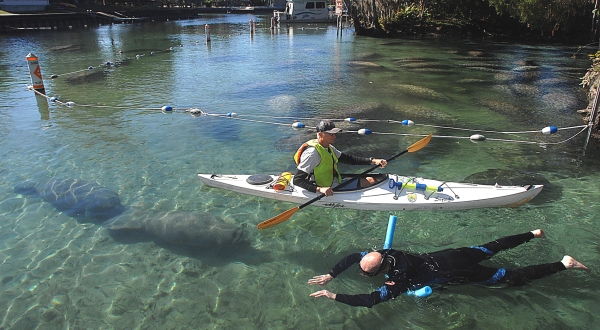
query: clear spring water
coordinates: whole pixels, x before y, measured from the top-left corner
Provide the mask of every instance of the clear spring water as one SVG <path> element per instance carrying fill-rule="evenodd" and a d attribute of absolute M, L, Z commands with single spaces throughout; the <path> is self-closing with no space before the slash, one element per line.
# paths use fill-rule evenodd
<path fill-rule="evenodd" d="M 288 209 L 294 205 L 203 187 L 195 173 L 278 173 L 293 169 L 292 152 L 315 133 L 310 130 L 291 130 L 291 117 L 300 118 L 309 127 L 319 118 L 412 119 L 416 124 L 498 131 L 539 131 L 550 124 L 562 128 L 583 124 L 576 111 L 586 106 L 585 94 L 578 84 L 590 64 L 583 51 L 573 58 L 576 46 L 512 44 L 458 40 L 392 40 L 357 37 L 347 28 L 340 37 L 331 25 L 269 29 L 262 18 L 249 15 L 221 15 L 186 21 L 107 26 L 81 31 L 21 33 L 0 36 L 0 329 L 96 329 L 239 329 L 358 329 L 362 328 L 485 329 L 593 328 L 598 312 L 598 237 L 599 154 L 595 142 L 584 151 L 585 133 L 557 146 L 495 141 L 473 143 L 465 138 L 478 131 L 458 131 L 429 126 L 405 126 L 381 122 L 339 123 L 346 131 L 367 127 L 376 132 L 438 135 L 422 150 L 402 156 L 388 165 L 386 171 L 458 182 L 470 175 L 494 169 L 535 174 L 550 181 L 543 193 L 527 205 L 512 209 L 484 209 L 455 212 L 399 212 L 394 248 L 423 252 L 482 243 L 507 235 L 543 227 L 548 237 L 497 255 L 489 264 L 510 268 L 555 261 L 569 253 L 592 269 L 591 273 L 567 271 L 520 288 L 448 287 L 423 300 L 401 297 L 372 309 L 354 308 L 328 300 L 308 297 L 316 288 L 305 284 L 310 277 L 325 273 L 346 254 L 382 245 L 390 213 L 306 207 L 273 230 L 257 231 L 255 225 Z M 101 224 L 78 222 L 39 198 L 14 193 L 13 186 L 23 180 L 44 181 L 52 178 L 86 180 L 118 192 L 123 204 L 157 212 L 206 212 L 248 231 L 251 249 L 186 249 L 148 239 L 116 241 Z M 335 146 L 357 156 L 391 157 L 421 137 L 377 133 L 366 137 L 348 133 L 340 136 Z M 77 103 L 72 108 L 49 102 L 27 90 L 30 80 L 24 55 L 31 52 L 39 56 L 48 96 Z M 366 293 L 381 285 L 381 280 L 366 280 L 351 269 L 327 286 L 334 293 Z M 549 136 L 538 133 L 519 135 L 482 134 L 489 138 L 546 142 L 566 141 L 580 129 Z M 183 110 L 194 107 L 215 115 L 235 112 L 254 122 L 205 116 L 193 117 Z M 84 80 L 70 79 L 90 66 L 102 73 Z M 204 25 L 210 23 L 212 42 L 206 45 Z M 248 19 L 259 22 L 254 36 L 249 33 Z M 161 113 L 163 105 L 175 106 L 173 113 Z M 108 61 L 119 63 L 111 68 L 101 67 Z M 346 173 L 364 170 L 347 166 Z"/>

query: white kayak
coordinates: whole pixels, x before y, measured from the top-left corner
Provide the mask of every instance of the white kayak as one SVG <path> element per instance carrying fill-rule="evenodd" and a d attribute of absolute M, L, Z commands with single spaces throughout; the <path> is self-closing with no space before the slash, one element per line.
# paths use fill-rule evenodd
<path fill-rule="evenodd" d="M 332 196 L 325 197 L 311 204 L 315 206 L 379 211 L 440 210 L 460 210 L 493 207 L 515 207 L 523 205 L 539 194 L 544 185 L 511 186 L 485 185 L 465 183 L 447 182 L 389 174 L 368 174 L 376 179 L 376 183 L 368 187 L 350 190 L 341 189 Z M 276 190 L 272 188 L 280 175 L 239 175 L 197 174 L 205 185 L 251 195 L 299 204 L 303 204 L 320 195 L 290 184 L 286 186 L 284 190 Z M 288 181 L 293 182 L 293 178 Z"/>

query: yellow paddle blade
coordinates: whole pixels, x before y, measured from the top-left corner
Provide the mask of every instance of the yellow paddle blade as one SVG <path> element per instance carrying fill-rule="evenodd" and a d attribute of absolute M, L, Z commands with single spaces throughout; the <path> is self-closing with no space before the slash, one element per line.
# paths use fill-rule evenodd
<path fill-rule="evenodd" d="M 413 144 L 407 148 L 408 152 L 415 152 L 421 149 L 427 145 L 431 139 L 432 138 L 432 134 L 429 134 L 429 135 Z"/>
<path fill-rule="evenodd" d="M 301 207 L 297 206 L 295 207 L 290 209 L 274 217 L 264 221 L 258 224 L 257 227 L 259 229 L 263 229 L 271 227 L 289 219 L 292 215 L 300 209 L 300 208 Z"/>

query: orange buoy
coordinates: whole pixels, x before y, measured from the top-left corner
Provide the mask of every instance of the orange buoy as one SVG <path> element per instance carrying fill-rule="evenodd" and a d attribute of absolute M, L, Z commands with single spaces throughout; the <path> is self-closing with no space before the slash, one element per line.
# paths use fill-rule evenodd
<path fill-rule="evenodd" d="M 33 89 L 45 95 L 45 89 L 42 76 L 41 71 L 39 64 L 38 58 L 34 53 L 30 53 L 25 56 L 27 61 Z"/>
<path fill-rule="evenodd" d="M 206 37 L 206 41 L 209 42 L 211 41 L 210 32 L 210 25 L 206 24 L 205 25 L 205 31 Z"/>

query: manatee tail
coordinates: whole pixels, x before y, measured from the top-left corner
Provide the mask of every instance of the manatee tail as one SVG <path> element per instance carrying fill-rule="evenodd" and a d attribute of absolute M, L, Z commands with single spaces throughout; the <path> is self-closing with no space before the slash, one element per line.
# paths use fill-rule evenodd
<path fill-rule="evenodd" d="M 117 231 L 135 230 L 139 230 L 143 229 L 142 223 L 138 220 L 126 215 L 123 215 L 116 218 L 105 223 L 104 224 L 105 227 L 110 230 Z"/>

